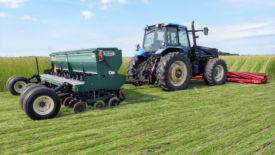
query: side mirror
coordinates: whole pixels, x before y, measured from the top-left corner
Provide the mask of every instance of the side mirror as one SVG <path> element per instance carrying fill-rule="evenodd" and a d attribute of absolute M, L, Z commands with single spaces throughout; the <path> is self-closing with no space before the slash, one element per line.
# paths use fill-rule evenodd
<path fill-rule="evenodd" d="M 140 47 L 140 45 L 138 43 L 136 46 L 136 51 L 139 51 Z"/>
<path fill-rule="evenodd" d="M 208 35 L 208 30 L 209 32 L 208 28 L 209 27 L 204 27 L 204 35 Z"/>

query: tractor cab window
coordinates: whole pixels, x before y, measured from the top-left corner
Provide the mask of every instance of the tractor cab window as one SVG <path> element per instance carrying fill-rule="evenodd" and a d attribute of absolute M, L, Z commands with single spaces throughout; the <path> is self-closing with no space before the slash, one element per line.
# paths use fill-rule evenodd
<path fill-rule="evenodd" d="M 186 29 L 182 28 L 179 28 L 179 40 L 180 46 L 184 48 L 187 53 L 190 49 L 188 40 L 187 35 Z"/>
<path fill-rule="evenodd" d="M 164 42 L 165 42 L 165 29 L 167 28 L 163 27 L 160 27 L 162 28 L 152 28 L 148 30 L 145 31 L 145 34 L 144 38 L 143 47 L 145 50 L 146 51 L 156 51 L 161 47 L 161 43 Z"/>
<path fill-rule="evenodd" d="M 178 43 L 178 34 L 177 29 L 179 28 L 175 27 L 168 27 L 167 30 L 167 44 L 172 46 L 176 46 L 180 45 Z"/>

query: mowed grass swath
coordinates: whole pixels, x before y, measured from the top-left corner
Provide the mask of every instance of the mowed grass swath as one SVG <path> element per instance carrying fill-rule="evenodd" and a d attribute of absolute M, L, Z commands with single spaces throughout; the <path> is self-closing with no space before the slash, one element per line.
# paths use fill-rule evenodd
<path fill-rule="evenodd" d="M 7 92 L 0 92 L 0 154 L 22 154 L 26 153 L 35 154 L 160 154 L 164 153 L 171 154 L 275 154 L 275 82 L 270 81 L 266 84 L 246 84 L 230 82 L 217 86 L 206 86 L 203 80 L 193 79 L 187 90 L 170 92 L 162 91 L 157 85 L 137 87 L 130 85 L 124 85 L 122 89 L 126 97 L 125 101 L 118 107 L 98 109 L 88 108 L 85 112 L 76 114 L 70 109 L 63 106 L 55 119 L 33 121 L 26 116 L 18 104 L 18 96 L 12 96 Z M 269 79 L 274 77 L 274 64 L 274 56 L 225 56 L 221 58 L 226 60 L 229 70 L 236 71 L 265 72 L 269 75 Z M 24 72 L 22 65 L 17 74 L 28 76 L 36 72 L 35 58 L 24 58 L 31 60 L 29 66 L 31 71 Z M 119 74 L 127 74 L 127 65 L 131 58 L 124 58 Z M 39 58 L 40 69 L 50 67 L 50 59 Z M 245 69 L 245 65 L 256 66 L 251 70 L 242 70 L 237 64 L 242 65 Z M 260 63 L 263 68 L 257 68 Z M 14 74 L 7 71 L 4 71 L 9 74 Z M 1 61 L 1 70 L 3 65 Z"/>

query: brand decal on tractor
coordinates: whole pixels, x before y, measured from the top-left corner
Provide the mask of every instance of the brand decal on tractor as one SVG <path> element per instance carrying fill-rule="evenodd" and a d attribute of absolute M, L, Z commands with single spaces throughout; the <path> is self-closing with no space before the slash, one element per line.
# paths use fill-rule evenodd
<path fill-rule="evenodd" d="M 115 54 L 115 52 L 111 51 L 103 51 L 103 55 L 106 56 L 114 56 Z"/>

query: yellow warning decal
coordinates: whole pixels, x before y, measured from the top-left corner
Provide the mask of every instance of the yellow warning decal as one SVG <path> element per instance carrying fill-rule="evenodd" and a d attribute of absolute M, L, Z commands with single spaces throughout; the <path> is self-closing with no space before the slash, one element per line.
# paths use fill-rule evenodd
<path fill-rule="evenodd" d="M 258 81 L 254 81 L 254 83 L 258 83 Z"/>

